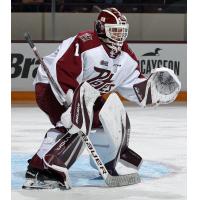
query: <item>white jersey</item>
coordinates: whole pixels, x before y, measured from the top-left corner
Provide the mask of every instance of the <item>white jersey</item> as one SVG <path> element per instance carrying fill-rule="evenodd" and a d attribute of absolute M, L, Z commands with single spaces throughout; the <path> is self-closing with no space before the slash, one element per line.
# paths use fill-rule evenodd
<path fill-rule="evenodd" d="M 135 102 L 139 104 L 138 98 L 133 88 L 134 84 L 140 83 L 146 80 L 141 74 L 135 54 L 129 49 L 126 41 L 123 46 L 120 54 L 114 57 L 108 49 L 99 39 L 96 33 L 91 31 L 86 31 L 78 34 L 76 36 L 63 41 L 62 43 L 55 52 L 43 58 L 50 72 L 54 79 L 62 90 L 66 93 L 69 88 L 75 90 L 79 84 L 85 81 L 89 82 L 94 88 L 98 90 L 103 94 L 108 93 L 114 91 L 119 92 L 122 96 L 131 101 Z M 40 82 L 45 83 L 49 83 L 48 79 L 46 75 L 41 66 L 39 66 L 36 78 L 35 77 L 34 84 Z M 59 99 L 52 87 L 52 89 L 59 102 Z"/>

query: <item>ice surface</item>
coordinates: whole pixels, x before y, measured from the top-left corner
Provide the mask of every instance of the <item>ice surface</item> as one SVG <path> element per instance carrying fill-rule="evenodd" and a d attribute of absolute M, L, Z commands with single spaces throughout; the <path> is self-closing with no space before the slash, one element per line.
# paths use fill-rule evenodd
<path fill-rule="evenodd" d="M 92 186 L 101 187 L 105 187 L 106 185 L 104 180 L 99 176 L 99 172 L 95 169 L 90 166 L 89 157 L 87 154 L 80 156 L 71 168 L 70 167 L 69 173 L 72 185 L 72 187 Z M 172 167 L 166 166 L 164 164 L 152 161 L 144 161 L 139 170 L 139 173 L 142 180 L 143 181 L 155 179 L 170 175 L 170 174 L 175 172 L 175 171 Z M 20 189 L 24 182 L 24 175 L 26 170 L 27 162 L 27 160 L 32 157 L 31 156 L 30 154 L 22 153 L 12 153 L 12 189 Z M 131 172 L 131 169 L 128 169 L 121 164 L 120 163 L 117 167 L 118 171 L 121 171 L 123 175 L 124 174 L 128 172 L 127 171 Z"/>
<path fill-rule="evenodd" d="M 70 171 L 70 175 L 72 179 L 73 189 L 66 191 L 52 190 L 54 191 L 31 191 L 21 190 L 20 186 L 22 182 L 26 166 L 26 160 L 36 152 L 40 145 L 46 131 L 52 126 L 49 121 L 47 116 L 35 106 L 12 106 L 12 200 L 64 200 L 90 200 L 108 200 L 112 199 L 121 200 L 138 200 L 181 199 L 186 199 L 186 104 L 182 103 L 176 103 L 165 106 L 161 106 L 157 108 L 143 108 L 127 105 L 126 107 L 131 123 L 132 132 L 131 130 L 130 147 L 143 157 L 144 161 L 139 172 L 142 179 L 141 183 L 136 185 L 117 188 L 109 188 L 105 187 L 103 180 L 94 179 L 99 175 L 96 171 L 91 169 L 87 162 L 89 158 L 85 150 L 78 161 L 74 165 Z M 122 173 L 133 170 L 125 168 L 119 164 L 118 168 Z"/>

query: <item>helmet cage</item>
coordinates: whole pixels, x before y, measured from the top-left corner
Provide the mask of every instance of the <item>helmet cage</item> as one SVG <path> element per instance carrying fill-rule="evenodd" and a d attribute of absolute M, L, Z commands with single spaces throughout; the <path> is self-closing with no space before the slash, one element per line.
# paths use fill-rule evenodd
<path fill-rule="evenodd" d="M 126 39 L 128 35 L 129 24 L 125 23 L 126 24 L 108 24 L 106 23 L 104 24 L 105 28 L 105 32 L 106 36 L 107 37 L 113 41 L 117 43 L 123 43 Z"/>

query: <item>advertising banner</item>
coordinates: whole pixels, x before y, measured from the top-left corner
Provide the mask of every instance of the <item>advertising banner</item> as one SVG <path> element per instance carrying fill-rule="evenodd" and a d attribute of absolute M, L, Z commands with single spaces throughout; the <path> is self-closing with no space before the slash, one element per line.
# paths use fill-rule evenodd
<path fill-rule="evenodd" d="M 186 44 L 176 44 L 154 43 L 129 43 L 130 48 L 135 52 L 140 64 L 142 73 L 146 76 L 150 75 L 151 70 L 162 66 L 173 70 L 180 80 L 182 84 L 182 91 L 187 91 L 187 59 L 186 51 L 187 53 L 187 48 Z M 37 71 L 38 64 L 39 64 L 32 51 L 27 43 L 12 43 L 11 65 L 12 91 L 33 91 L 34 89 L 32 83 Z M 37 48 L 41 56 L 47 55 L 51 53 L 58 47 L 59 43 L 36 43 Z"/>
<path fill-rule="evenodd" d="M 174 72 L 178 77 L 181 82 L 182 86 L 181 90 L 183 91 L 187 91 L 187 45 L 185 44 L 173 44 L 151 43 L 138 43 L 134 44 L 132 43 L 128 45 L 130 46 L 130 47 L 136 55 L 139 61 L 141 69 L 141 72 L 146 76 L 150 75 L 151 70 L 162 66 L 173 70 Z"/>

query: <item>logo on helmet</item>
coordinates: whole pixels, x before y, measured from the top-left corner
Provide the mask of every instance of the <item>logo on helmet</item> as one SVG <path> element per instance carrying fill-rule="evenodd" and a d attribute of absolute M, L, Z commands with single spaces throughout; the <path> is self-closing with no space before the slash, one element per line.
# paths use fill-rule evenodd
<path fill-rule="evenodd" d="M 101 21 L 104 22 L 105 22 L 106 17 L 105 19 L 105 17 L 101 17 Z"/>

